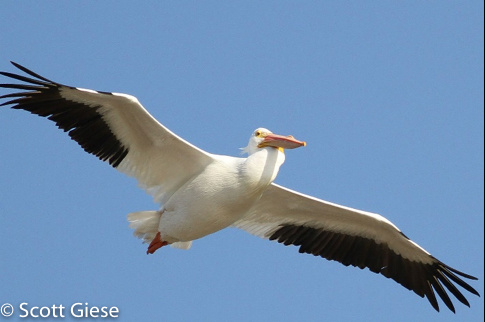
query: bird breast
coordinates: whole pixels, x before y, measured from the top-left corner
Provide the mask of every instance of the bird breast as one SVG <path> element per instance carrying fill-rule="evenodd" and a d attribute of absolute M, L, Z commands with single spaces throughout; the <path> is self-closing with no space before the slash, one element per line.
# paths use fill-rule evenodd
<path fill-rule="evenodd" d="M 163 239 L 169 242 L 186 241 L 194 240 L 228 227 L 245 215 L 261 196 L 263 191 L 272 181 L 276 175 L 281 163 L 275 162 L 277 158 L 271 161 L 270 166 L 263 161 L 265 154 L 253 159 L 254 154 L 245 159 L 229 157 L 215 156 L 214 162 L 207 166 L 201 173 L 190 180 L 174 193 L 164 206 L 164 211 L 161 218 L 159 229 Z"/>

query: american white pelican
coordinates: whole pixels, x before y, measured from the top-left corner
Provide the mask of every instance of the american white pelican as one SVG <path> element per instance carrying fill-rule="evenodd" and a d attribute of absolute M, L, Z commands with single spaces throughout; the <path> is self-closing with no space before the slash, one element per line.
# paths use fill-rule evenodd
<path fill-rule="evenodd" d="M 25 90 L 1 96 L 10 99 L 2 104 L 25 110 L 52 120 L 86 151 L 109 163 L 118 170 L 137 179 L 141 186 L 148 191 L 161 206 L 159 211 L 145 211 L 129 214 L 128 219 L 135 235 L 150 244 L 146 253 L 153 253 L 162 246 L 170 244 L 176 247 L 188 249 L 192 241 L 230 226 L 237 227 L 257 236 L 288 245 L 299 245 L 299 251 L 361 268 L 367 267 L 371 271 L 392 279 L 421 297 L 426 296 L 433 307 L 439 312 L 435 291 L 451 311 L 456 311 L 443 285 L 462 303 L 469 306 L 468 301 L 453 283 L 478 296 L 478 292 L 459 277 L 476 280 L 476 278 L 454 269 L 440 261 L 407 237 L 390 221 L 379 215 L 338 205 L 296 192 L 272 183 L 285 159 L 284 150 L 306 145 L 290 136 L 279 136 L 262 127 L 254 131 L 245 150 L 248 158 L 241 158 L 211 154 L 196 147 L 177 136 L 153 118 L 133 96 L 71 87 L 54 82 L 12 62 L 15 67 L 35 78 L 4 72 L 0 74 L 29 84 L 0 84 L 5 88 Z"/>

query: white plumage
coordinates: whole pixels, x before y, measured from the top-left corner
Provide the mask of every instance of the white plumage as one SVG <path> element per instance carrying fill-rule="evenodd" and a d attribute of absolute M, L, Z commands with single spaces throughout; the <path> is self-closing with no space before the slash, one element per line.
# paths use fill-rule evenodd
<path fill-rule="evenodd" d="M 19 80 L 28 84 L 1 84 L 0 87 L 25 90 L 1 96 L 10 99 L 2 104 L 25 110 L 52 120 L 88 152 L 109 163 L 118 170 L 137 179 L 141 187 L 148 191 L 161 206 L 159 210 L 130 213 L 128 218 L 136 236 L 150 244 L 147 253 L 153 253 L 159 248 L 168 244 L 178 248 L 189 249 L 192 241 L 230 226 L 237 227 L 257 236 L 289 245 L 300 246 L 299 251 L 361 268 L 367 268 L 394 280 L 422 297 L 426 296 L 435 309 L 439 309 L 435 294 L 439 295 L 450 310 L 455 310 L 445 288 L 464 304 L 470 306 L 462 293 L 455 287 L 454 282 L 475 295 L 479 293 L 460 278 L 477 279 L 444 264 L 408 238 L 390 221 L 379 215 L 338 205 L 296 192 L 272 183 L 285 159 L 284 150 L 306 145 L 290 136 L 278 136 L 261 127 L 252 133 L 245 151 L 249 157 L 243 158 L 211 154 L 196 147 L 177 136 L 153 118 L 133 96 L 116 93 L 101 92 L 67 86 L 51 81 L 17 64 L 12 64 L 34 78 L 3 72 L 4 76 Z"/>

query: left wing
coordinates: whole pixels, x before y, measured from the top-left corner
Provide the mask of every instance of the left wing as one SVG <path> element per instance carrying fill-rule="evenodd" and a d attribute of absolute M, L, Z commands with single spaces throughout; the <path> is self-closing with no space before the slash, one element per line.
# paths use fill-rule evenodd
<path fill-rule="evenodd" d="M 456 275 L 475 280 L 475 277 L 465 274 L 444 264 L 408 238 L 390 221 L 379 215 L 338 205 L 296 192 L 272 183 L 249 213 L 233 225 L 260 237 L 288 245 L 300 246 L 299 251 L 339 262 L 347 266 L 351 265 L 363 269 L 367 267 L 371 271 L 392 279 L 421 297 L 426 296 L 433 307 L 439 312 L 438 304 L 434 291 L 438 294 L 450 310 L 455 312 L 454 306 L 443 285 L 462 303 L 469 306 L 468 302 L 452 281 L 470 292 L 479 296 L 478 292 Z"/>
<path fill-rule="evenodd" d="M 163 203 L 188 179 L 200 172 L 213 160 L 212 155 L 198 148 L 179 137 L 157 121 L 139 102 L 135 97 L 126 94 L 103 92 L 63 85 L 41 76 L 18 64 L 11 62 L 14 66 L 33 77 L 33 78 L 6 72 L 0 72 L 4 76 L 24 82 L 19 84 L 0 84 L 4 88 L 25 90 L 24 91 L 3 95 L 0 99 L 12 98 L 0 105 L 11 105 L 15 109 L 22 109 L 55 122 L 58 127 L 63 130 L 87 152 L 93 154 L 103 161 L 107 162 L 119 171 L 137 179 L 140 185 L 153 195 L 156 201 Z"/>

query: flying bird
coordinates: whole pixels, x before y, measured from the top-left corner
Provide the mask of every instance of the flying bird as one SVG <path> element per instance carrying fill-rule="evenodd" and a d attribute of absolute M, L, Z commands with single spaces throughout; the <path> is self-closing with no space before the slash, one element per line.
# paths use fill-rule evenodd
<path fill-rule="evenodd" d="M 13 65 L 32 77 L 5 72 L 0 72 L 4 76 L 23 82 L 14 84 L 0 84 L 0 87 L 23 91 L 2 95 L 0 99 L 9 99 L 0 105 L 25 110 L 53 121 L 86 151 L 107 162 L 122 173 L 137 179 L 139 183 L 161 206 L 159 210 L 132 213 L 127 216 L 135 236 L 149 244 L 147 253 L 152 254 L 165 244 L 188 250 L 193 241 L 228 227 L 237 227 L 257 236 L 287 245 L 299 246 L 299 252 L 318 256 L 371 271 L 392 279 L 421 297 L 426 297 L 434 308 L 439 311 L 436 293 L 451 311 L 455 309 L 448 292 L 465 305 L 470 306 L 468 301 L 455 284 L 478 296 L 478 292 L 461 278 L 476 279 L 443 263 L 407 237 L 391 222 L 380 215 L 339 205 L 308 196 L 273 183 L 285 158 L 285 150 L 306 146 L 305 142 L 297 140 L 292 136 L 277 135 L 264 128 L 257 128 L 250 136 L 248 146 L 243 150 L 249 155 L 245 158 L 212 154 L 202 150 L 176 135 L 151 116 L 135 97 L 125 94 L 98 91 L 68 86 L 49 80 L 12 61 Z"/>

